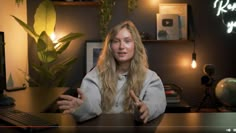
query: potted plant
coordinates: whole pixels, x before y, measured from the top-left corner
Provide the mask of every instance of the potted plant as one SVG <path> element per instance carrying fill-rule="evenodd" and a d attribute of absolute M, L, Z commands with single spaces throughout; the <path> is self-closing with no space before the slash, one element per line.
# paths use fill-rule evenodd
<path fill-rule="evenodd" d="M 115 5 L 115 0 L 99 0 L 100 8 L 100 13 L 99 11 L 100 19 L 100 34 L 103 41 L 108 31 L 109 24 L 112 18 L 112 10 Z M 132 12 L 136 7 L 137 9 L 138 0 L 128 0 L 128 12 Z"/>
<path fill-rule="evenodd" d="M 27 81 L 29 82 L 31 86 L 51 87 L 55 87 L 64 86 L 65 84 L 64 80 L 66 72 L 70 69 L 71 65 L 76 61 L 76 58 L 70 57 L 72 58 L 66 58 L 66 59 L 62 61 L 58 61 L 58 59 L 59 55 L 63 53 L 67 48 L 72 40 L 76 39 L 81 37 L 83 35 L 80 33 L 70 33 L 61 38 L 55 43 L 50 39 L 50 36 L 54 31 L 55 26 L 56 22 L 56 14 L 55 9 L 53 3 L 49 0 L 43 0 L 38 6 L 34 16 L 34 22 L 33 27 L 28 25 L 15 16 L 12 16 L 35 41 L 35 42 L 37 49 L 37 55 L 39 62 L 39 64 L 32 64 L 32 67 L 39 77 L 36 79 L 28 75 Z"/>
<path fill-rule="evenodd" d="M 115 0 L 101 0 L 99 1 L 100 5 L 100 13 L 99 11 L 100 19 L 100 32 L 102 40 L 104 40 L 105 37 L 108 31 L 108 27 L 110 22 L 112 18 L 112 9 L 115 4 Z"/>
<path fill-rule="evenodd" d="M 128 0 L 128 11 L 131 12 L 136 8 L 137 8 L 138 4 L 138 0 Z"/>

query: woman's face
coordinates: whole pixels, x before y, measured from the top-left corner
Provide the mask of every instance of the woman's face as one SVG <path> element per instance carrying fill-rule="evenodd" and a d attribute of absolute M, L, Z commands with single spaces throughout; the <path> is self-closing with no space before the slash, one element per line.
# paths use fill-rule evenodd
<path fill-rule="evenodd" d="M 135 45 L 132 37 L 131 34 L 127 28 L 124 28 L 120 30 L 112 41 L 111 46 L 112 51 L 114 56 L 116 60 L 119 64 L 130 63 L 134 55 L 134 45 Z"/>

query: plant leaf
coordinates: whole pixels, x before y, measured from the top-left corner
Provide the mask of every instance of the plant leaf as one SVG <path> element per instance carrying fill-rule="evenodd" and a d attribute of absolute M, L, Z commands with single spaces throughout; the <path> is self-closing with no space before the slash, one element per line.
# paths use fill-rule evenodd
<path fill-rule="evenodd" d="M 48 84 L 48 83 L 52 82 L 53 78 L 54 78 L 53 74 L 49 71 L 47 67 L 43 65 L 42 66 L 38 65 L 36 65 L 32 64 L 32 68 L 36 71 L 39 77 L 44 78 L 39 80 L 38 81 L 41 87 L 42 86 L 47 86 Z"/>
<path fill-rule="evenodd" d="M 77 38 L 79 38 L 84 35 L 81 33 L 70 33 L 65 36 L 59 39 L 58 42 L 67 42 L 73 40 Z"/>
<path fill-rule="evenodd" d="M 40 38 L 39 37 L 37 44 L 37 51 L 40 52 L 46 49 L 47 47 L 45 42 Z"/>
<path fill-rule="evenodd" d="M 34 17 L 34 29 L 37 34 L 39 34 L 43 31 L 46 31 L 47 34 L 50 35 L 54 32 L 54 30 L 56 22 L 56 14 L 55 9 L 52 2 L 48 0 L 43 0 L 45 1 L 41 2 L 37 9 L 35 14 Z"/>
<path fill-rule="evenodd" d="M 38 56 L 41 62 L 45 63 L 49 63 L 55 61 L 57 57 L 57 53 L 54 47 L 53 43 L 50 38 L 46 33 L 47 32 L 43 31 L 40 36 L 39 39 L 39 40 L 37 44 L 37 48 L 38 48 L 37 50 Z"/>
<path fill-rule="evenodd" d="M 68 46 L 69 46 L 70 42 L 69 40 L 68 42 L 62 43 L 60 43 L 60 45 L 56 50 L 58 55 L 59 54 L 60 54 L 65 51 Z"/>
<path fill-rule="evenodd" d="M 59 63 L 56 65 L 50 68 L 54 75 L 62 73 L 65 73 L 65 71 L 68 71 L 71 66 L 77 59 L 78 58 L 70 58 L 66 60 L 60 63 Z"/>
<path fill-rule="evenodd" d="M 32 27 L 28 26 L 25 22 L 22 21 L 18 18 L 12 15 L 11 15 L 18 23 L 19 24 L 20 24 L 25 31 L 32 37 L 34 38 L 35 42 L 37 42 L 38 36 L 38 34 L 34 31 Z"/>

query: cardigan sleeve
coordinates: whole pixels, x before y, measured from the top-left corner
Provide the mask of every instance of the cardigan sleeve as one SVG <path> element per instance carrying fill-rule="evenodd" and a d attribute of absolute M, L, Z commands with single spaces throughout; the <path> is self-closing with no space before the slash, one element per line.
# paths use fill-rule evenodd
<path fill-rule="evenodd" d="M 149 110 L 149 116 L 148 121 L 155 119 L 157 117 L 163 113 L 164 113 L 166 106 L 167 105 L 166 98 L 164 90 L 164 87 L 162 82 L 160 78 L 154 71 L 148 70 L 148 71 L 146 75 L 146 79 L 144 83 L 144 85 L 139 97 L 147 106 Z M 140 118 L 136 115 L 140 115 L 137 113 L 135 113 L 135 118 Z"/>
<path fill-rule="evenodd" d="M 99 82 L 97 70 L 96 68 L 91 71 L 83 78 L 82 83 L 80 88 L 83 93 L 84 93 L 85 99 L 82 105 L 78 108 L 76 110 L 72 115 L 74 115 L 77 121 L 81 122 L 95 117 L 101 114 L 102 113 L 101 104 L 101 95 L 99 87 Z"/>

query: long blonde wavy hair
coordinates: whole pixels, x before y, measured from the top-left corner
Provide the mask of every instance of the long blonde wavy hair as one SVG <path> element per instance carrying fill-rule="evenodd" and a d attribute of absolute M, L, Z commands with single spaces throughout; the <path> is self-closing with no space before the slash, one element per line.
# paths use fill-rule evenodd
<path fill-rule="evenodd" d="M 124 87 L 125 87 L 126 92 L 125 94 L 125 98 L 123 103 L 125 112 L 128 112 L 132 110 L 132 103 L 131 105 L 132 100 L 129 95 L 129 91 L 132 89 L 138 97 L 140 93 L 145 79 L 145 75 L 148 67 L 147 55 L 139 33 L 135 25 L 130 21 L 125 21 L 121 23 L 112 28 L 106 37 L 104 42 L 103 44 L 103 48 L 98 60 L 97 66 L 100 74 L 99 75 L 102 85 L 102 103 L 101 101 L 103 111 L 106 112 L 110 110 L 114 103 L 116 94 L 117 86 L 118 75 L 116 71 L 117 67 L 117 63 L 113 55 L 113 53 L 110 46 L 112 42 L 112 41 L 120 30 L 124 28 L 128 29 L 131 34 L 132 37 L 134 42 L 134 56 L 131 61 L 127 77 L 127 81 Z"/>

